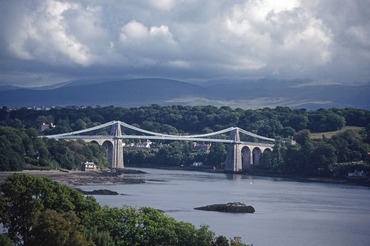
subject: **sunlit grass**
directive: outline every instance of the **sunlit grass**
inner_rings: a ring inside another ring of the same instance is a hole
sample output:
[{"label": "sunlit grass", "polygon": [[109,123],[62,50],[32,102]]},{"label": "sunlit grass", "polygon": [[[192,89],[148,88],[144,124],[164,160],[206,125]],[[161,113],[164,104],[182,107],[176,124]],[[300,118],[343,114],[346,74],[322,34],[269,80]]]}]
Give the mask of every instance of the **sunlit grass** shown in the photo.
[{"label": "sunlit grass", "polygon": [[320,139],[324,136],[323,135],[327,138],[330,138],[334,136],[344,132],[351,129],[357,131],[359,131],[365,129],[365,127],[350,126],[346,126],[340,130],[327,132],[315,133],[311,133],[311,139]]}]

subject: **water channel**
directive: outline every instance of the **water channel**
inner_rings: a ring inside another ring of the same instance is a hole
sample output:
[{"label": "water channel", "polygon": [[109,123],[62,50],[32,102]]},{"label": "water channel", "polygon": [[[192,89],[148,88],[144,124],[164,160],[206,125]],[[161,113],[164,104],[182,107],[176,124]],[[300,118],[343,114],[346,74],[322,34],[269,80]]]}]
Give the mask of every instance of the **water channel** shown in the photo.
[{"label": "water channel", "polygon": [[[168,215],[180,221],[190,222],[197,227],[202,224],[206,224],[218,235],[223,235],[229,238],[236,236],[242,237],[243,242],[257,246],[272,245],[277,246],[304,245],[353,245],[360,246],[370,245],[370,188],[346,185],[305,182],[298,182],[285,179],[216,173],[209,173],[189,171],[180,171],[152,169],[139,169],[147,173],[138,175],[131,175],[131,177],[146,180],[144,184],[84,186],[79,188],[89,191],[97,189],[109,189],[126,195],[116,196],[95,195],[95,199],[102,205],[119,207],[126,205],[139,207],[148,206],[162,210]],[[236,201],[251,205],[255,208],[256,212],[252,214],[234,214],[194,210],[195,207],[218,203],[236,202]]]}]

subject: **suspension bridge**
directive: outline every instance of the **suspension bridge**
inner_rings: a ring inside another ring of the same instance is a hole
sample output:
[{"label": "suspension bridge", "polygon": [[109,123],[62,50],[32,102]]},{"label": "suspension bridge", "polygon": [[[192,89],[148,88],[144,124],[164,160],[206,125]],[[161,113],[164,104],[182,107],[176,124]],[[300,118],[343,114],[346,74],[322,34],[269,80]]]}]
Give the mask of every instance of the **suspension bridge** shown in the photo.
[{"label": "suspension bridge", "polygon": [[[76,140],[80,139],[87,142],[94,142],[100,145],[106,144],[107,148],[107,158],[110,163],[110,169],[124,169],[123,144],[123,139],[142,139],[159,140],[186,141],[215,142],[228,144],[224,171],[236,172],[240,172],[244,170],[248,170],[252,165],[259,163],[260,156],[266,151],[271,152],[274,145],[275,139],[264,137],[247,131],[237,127],[232,127],[211,133],[194,135],[177,135],[163,134],[145,130],[120,121],[112,121],[101,125],[86,129],[67,133],[43,136],[49,138],[71,140]],[[110,135],[80,135],[102,129],[111,126]],[[240,134],[244,134],[253,138],[265,141],[270,143],[247,142],[240,140]],[[122,135],[121,127],[127,128],[139,132],[146,134],[144,135]],[[230,135],[229,139],[219,138],[210,138],[212,137],[219,136],[227,133]]]}]

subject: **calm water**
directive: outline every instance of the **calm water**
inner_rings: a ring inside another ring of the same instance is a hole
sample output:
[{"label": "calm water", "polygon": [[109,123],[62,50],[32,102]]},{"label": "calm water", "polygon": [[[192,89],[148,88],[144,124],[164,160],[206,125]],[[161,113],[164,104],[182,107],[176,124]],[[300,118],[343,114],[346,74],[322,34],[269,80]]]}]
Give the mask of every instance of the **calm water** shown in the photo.
[{"label": "calm water", "polygon": [[[295,182],[289,180],[241,175],[231,175],[184,171],[175,171],[151,169],[141,169],[148,174],[130,175],[136,178],[146,179],[146,184],[140,184],[109,186],[89,186],[79,187],[85,190],[110,189],[126,195],[124,196],[94,196],[100,204],[119,207],[125,204],[138,207],[147,206],[163,210],[168,215],[180,221],[190,222],[198,227],[202,224],[210,225],[210,229],[229,238],[236,236],[242,236],[243,242],[257,246],[264,245],[286,246],[297,245],[366,245],[370,245],[370,188],[345,185]],[[217,203],[226,203],[235,201],[242,202],[248,205],[252,205],[257,211],[253,214],[233,214],[194,210],[195,207]]]}]

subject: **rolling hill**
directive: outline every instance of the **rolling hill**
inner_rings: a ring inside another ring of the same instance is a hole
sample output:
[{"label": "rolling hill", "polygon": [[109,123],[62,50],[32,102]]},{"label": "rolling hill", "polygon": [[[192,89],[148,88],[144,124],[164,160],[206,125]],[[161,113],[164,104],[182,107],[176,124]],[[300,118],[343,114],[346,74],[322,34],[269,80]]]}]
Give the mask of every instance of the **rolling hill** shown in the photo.
[{"label": "rolling hill", "polygon": [[336,107],[337,108],[352,107],[357,108],[370,109],[370,102],[369,98],[370,84],[358,86],[342,85],[335,84],[331,85],[307,85],[306,81],[301,80],[289,81],[283,81],[267,79],[253,80],[225,80],[209,81],[197,84],[168,79],[152,78],[109,81],[90,81],[84,80],[67,82],[52,86],[37,88],[19,88],[10,86],[0,87],[0,105],[11,107],[36,106],[42,106],[46,105],[53,106],[79,105],[92,106],[98,105],[105,106],[112,105],[116,106],[133,107],[155,104],[164,105],[180,104],[185,105],[211,105],[220,106],[225,105],[233,107],[250,108],[256,108],[282,106],[287,106],[295,108],[306,108],[311,109]]}]

